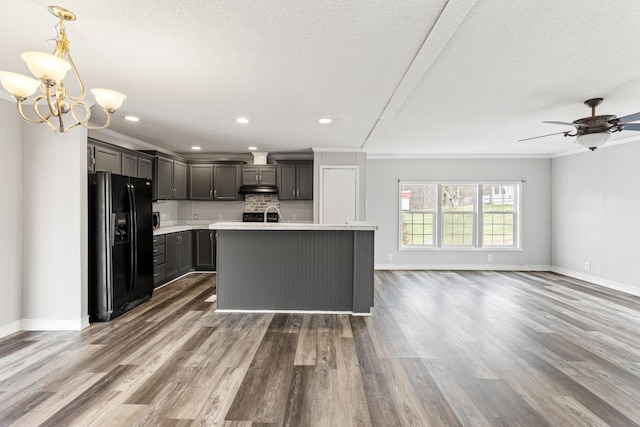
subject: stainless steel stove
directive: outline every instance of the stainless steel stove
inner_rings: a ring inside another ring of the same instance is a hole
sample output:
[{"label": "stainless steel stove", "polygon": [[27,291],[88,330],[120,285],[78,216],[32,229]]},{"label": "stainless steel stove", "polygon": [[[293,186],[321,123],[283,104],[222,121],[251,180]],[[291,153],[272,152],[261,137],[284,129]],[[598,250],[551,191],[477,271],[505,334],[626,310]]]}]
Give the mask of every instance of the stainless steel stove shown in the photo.
[{"label": "stainless steel stove", "polygon": [[[264,222],[264,212],[243,212],[242,217],[242,222]],[[267,222],[279,222],[279,216],[278,212],[267,212]]]}]

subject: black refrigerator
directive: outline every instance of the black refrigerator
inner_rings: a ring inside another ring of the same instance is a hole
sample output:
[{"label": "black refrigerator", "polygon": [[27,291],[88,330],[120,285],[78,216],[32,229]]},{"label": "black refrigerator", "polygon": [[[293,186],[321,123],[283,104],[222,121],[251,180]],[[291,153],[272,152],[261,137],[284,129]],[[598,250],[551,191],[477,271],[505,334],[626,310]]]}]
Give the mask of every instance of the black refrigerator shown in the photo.
[{"label": "black refrigerator", "polygon": [[152,185],[150,180],[119,175],[108,172],[99,172],[89,175],[89,312],[91,321],[109,321],[121,314],[150,299],[154,288],[153,267]]}]

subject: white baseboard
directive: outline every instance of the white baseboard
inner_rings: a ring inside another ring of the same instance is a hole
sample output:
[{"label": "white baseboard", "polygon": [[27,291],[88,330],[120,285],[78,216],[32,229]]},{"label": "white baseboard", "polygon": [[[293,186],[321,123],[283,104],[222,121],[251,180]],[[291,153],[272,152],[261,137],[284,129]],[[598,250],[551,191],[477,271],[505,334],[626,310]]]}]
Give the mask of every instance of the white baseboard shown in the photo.
[{"label": "white baseboard", "polygon": [[499,264],[415,264],[376,264],[374,267],[375,270],[444,270],[497,271],[551,271],[551,266],[547,265],[521,265]]},{"label": "white baseboard", "polygon": [[0,338],[10,335],[21,330],[21,322],[22,321],[18,320],[13,322],[0,326]]},{"label": "white baseboard", "polygon": [[613,281],[571,270],[559,267],[552,266],[550,271],[567,276],[592,283],[601,286],[611,289],[637,296],[640,296],[640,288]]},{"label": "white baseboard", "polygon": [[27,331],[75,331],[80,330],[89,325],[88,317],[88,318],[63,320],[57,319],[22,319],[21,324],[21,329]]}]

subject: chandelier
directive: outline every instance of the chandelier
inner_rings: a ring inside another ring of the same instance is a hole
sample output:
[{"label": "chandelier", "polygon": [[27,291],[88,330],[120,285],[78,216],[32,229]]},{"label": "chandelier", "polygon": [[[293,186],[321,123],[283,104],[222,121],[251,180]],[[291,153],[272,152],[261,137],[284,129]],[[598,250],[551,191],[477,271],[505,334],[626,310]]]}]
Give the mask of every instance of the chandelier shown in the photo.
[{"label": "chandelier", "polygon": [[[17,102],[18,113],[24,121],[35,124],[46,123],[54,132],[59,131],[63,133],[76,126],[80,125],[93,130],[103,129],[109,126],[111,122],[111,116],[122,104],[126,96],[116,91],[105,89],[92,89],[91,91],[97,102],[107,114],[107,120],[104,125],[95,127],[88,124],[91,114],[90,105],[83,101],[86,92],[84,84],[70,55],[69,44],[64,25],[64,21],[72,21],[76,19],[75,14],[59,6],[48,6],[49,12],[60,19],[56,27],[57,35],[55,39],[56,46],[52,54],[31,51],[22,53],[21,57],[27,64],[30,71],[37,79],[11,72],[0,71],[0,83],[12,96]],[[80,87],[80,95],[74,96],[69,93],[65,87],[63,80],[68,70],[72,70]],[[41,93],[33,99],[33,112],[36,118],[30,118],[23,112],[23,103],[27,98],[35,93],[39,87]],[[75,122],[65,127],[63,120],[69,112]]]}]

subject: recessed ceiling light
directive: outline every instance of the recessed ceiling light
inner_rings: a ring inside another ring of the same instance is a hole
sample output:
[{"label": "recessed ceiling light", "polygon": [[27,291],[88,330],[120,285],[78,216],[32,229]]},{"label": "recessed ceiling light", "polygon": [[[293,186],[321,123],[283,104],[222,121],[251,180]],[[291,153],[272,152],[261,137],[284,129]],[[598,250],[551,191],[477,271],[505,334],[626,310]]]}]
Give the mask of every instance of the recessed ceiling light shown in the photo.
[{"label": "recessed ceiling light", "polygon": [[192,146],[191,149],[193,150],[197,150],[195,151],[200,150],[201,150],[201,147],[199,146]]},{"label": "recessed ceiling light", "polygon": [[248,149],[249,150],[253,151],[258,149],[258,147],[253,146],[249,146]]},{"label": "recessed ceiling light", "polygon": [[249,119],[244,117],[239,117],[235,119],[237,123],[244,124],[245,124],[249,123]]},{"label": "recessed ceiling light", "polygon": [[318,120],[319,123],[324,124],[328,124],[332,122],[332,119],[328,118],[322,118]]},{"label": "recessed ceiling light", "polygon": [[141,121],[140,120],[140,118],[135,116],[124,116],[124,119],[128,121],[137,122]]}]

